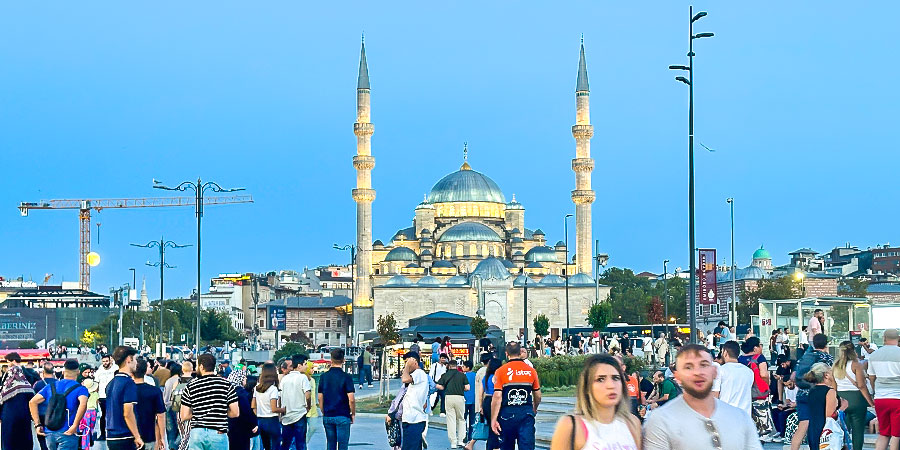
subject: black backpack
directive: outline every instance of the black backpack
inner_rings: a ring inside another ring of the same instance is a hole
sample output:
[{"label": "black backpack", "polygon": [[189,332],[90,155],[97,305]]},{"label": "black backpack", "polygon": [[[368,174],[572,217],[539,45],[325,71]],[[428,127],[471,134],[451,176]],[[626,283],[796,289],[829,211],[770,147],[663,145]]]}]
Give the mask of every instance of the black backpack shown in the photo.
[{"label": "black backpack", "polygon": [[81,385],[77,383],[74,384],[61,394],[56,391],[56,383],[50,383],[51,394],[45,415],[44,426],[50,431],[56,431],[62,428],[67,424],[68,414],[66,397]]}]

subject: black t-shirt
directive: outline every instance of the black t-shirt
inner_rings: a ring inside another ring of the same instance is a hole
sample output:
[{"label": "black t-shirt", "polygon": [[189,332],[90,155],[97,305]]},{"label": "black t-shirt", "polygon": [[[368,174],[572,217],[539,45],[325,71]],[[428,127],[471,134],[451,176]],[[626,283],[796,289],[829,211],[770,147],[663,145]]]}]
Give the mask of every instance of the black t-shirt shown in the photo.
[{"label": "black t-shirt", "polygon": [[468,382],[467,377],[462,372],[452,369],[444,373],[436,383],[444,387],[445,395],[464,395],[465,391],[465,386]]},{"label": "black t-shirt", "polygon": [[144,383],[137,383],[137,403],[134,408],[138,430],[142,440],[146,442],[156,442],[155,428],[156,415],[166,412],[162,396],[162,391],[157,387]]},{"label": "black t-shirt", "polygon": [[333,367],[321,375],[318,386],[318,393],[323,394],[323,400],[321,406],[324,417],[351,417],[350,411],[349,400],[347,394],[355,392],[352,377],[339,368]]}]

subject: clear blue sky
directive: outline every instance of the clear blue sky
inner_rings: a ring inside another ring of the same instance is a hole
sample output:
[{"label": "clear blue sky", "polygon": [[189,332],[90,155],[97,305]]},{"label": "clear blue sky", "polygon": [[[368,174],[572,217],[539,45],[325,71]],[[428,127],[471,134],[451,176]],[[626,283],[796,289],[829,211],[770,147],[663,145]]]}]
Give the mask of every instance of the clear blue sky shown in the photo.
[{"label": "clear blue sky", "polygon": [[[374,237],[386,240],[412,220],[414,208],[435,181],[460,167],[462,142],[469,141],[470,162],[526,206],[526,225],[546,231],[551,242],[562,239],[563,215],[571,211],[574,101],[579,35],[584,32],[591,86],[595,201],[593,232],[613,265],[659,272],[666,257],[676,266],[687,267],[687,90],[666,66],[686,62],[688,2],[605,2],[566,3],[526,2],[379,3],[375,2],[158,2],[142,5],[109,2],[53,4],[6,3],[0,15],[0,157],[3,169],[0,217],[0,276],[39,278],[53,272],[55,282],[77,280],[78,220],[74,211],[37,211],[22,219],[16,209],[17,202],[43,199],[158,196],[151,179],[174,183],[200,176],[228,186],[246,186],[256,204],[208,208],[204,224],[204,283],[217,273],[293,269],[348,260],[330,246],[355,240],[353,121],[360,32],[365,32],[372,88],[374,173]],[[780,265],[792,249],[807,246],[822,252],[845,242],[864,247],[895,240],[897,183],[889,168],[896,166],[898,99],[896,51],[900,5],[882,0],[857,7],[843,2],[698,2],[694,7],[710,11],[696,30],[716,32],[716,37],[696,43],[696,134],[715,153],[697,151],[697,245],[720,248],[720,262],[729,256],[728,196],[736,198],[737,263],[746,265],[753,250],[763,243]],[[129,266],[147,277],[151,299],[157,295],[157,271],[142,264],[156,258],[155,252],[127,246],[164,236],[185,244],[196,241],[191,208],[106,211],[94,216],[103,225],[97,250],[104,259],[92,278],[95,292],[130,279]],[[194,285],[195,249],[169,253],[168,293],[185,296]]]}]

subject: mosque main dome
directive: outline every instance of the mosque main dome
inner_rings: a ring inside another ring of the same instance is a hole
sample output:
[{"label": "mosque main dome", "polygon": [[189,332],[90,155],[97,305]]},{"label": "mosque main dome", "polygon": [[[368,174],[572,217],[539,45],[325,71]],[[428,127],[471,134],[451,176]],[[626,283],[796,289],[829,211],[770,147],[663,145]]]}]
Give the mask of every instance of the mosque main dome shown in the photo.
[{"label": "mosque main dome", "polygon": [[489,177],[472,169],[466,162],[460,170],[447,175],[437,182],[433,187],[427,198],[428,203],[469,202],[479,202],[506,203],[505,197],[497,184]]}]

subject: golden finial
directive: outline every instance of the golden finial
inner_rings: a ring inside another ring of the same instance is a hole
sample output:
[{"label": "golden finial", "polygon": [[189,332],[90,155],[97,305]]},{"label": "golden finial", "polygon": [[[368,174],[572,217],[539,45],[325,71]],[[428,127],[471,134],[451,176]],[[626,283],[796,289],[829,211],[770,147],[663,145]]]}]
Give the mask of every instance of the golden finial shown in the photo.
[{"label": "golden finial", "polygon": [[471,170],[471,166],[468,164],[467,159],[467,152],[468,154],[467,146],[467,142],[468,141],[464,142],[464,151],[463,149],[464,157],[464,162],[460,170]]}]

